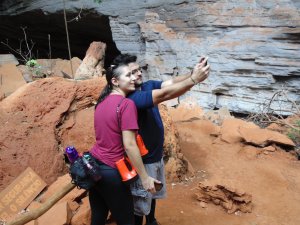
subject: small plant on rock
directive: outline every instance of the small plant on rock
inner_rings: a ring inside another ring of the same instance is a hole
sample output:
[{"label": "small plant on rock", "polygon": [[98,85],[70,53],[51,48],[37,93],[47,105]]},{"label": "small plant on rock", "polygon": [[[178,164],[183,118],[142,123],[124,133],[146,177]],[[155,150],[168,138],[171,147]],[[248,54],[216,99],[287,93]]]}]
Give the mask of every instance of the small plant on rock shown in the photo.
[{"label": "small plant on rock", "polygon": [[39,64],[38,63],[35,59],[31,59],[26,62],[26,65],[31,72],[33,77],[36,78],[45,78],[46,76],[47,75],[42,72],[41,73],[42,66]]},{"label": "small plant on rock", "polygon": [[293,140],[296,144],[300,144],[300,118],[298,121],[297,119],[294,123],[294,126],[291,128],[289,128],[287,135],[289,138]]}]

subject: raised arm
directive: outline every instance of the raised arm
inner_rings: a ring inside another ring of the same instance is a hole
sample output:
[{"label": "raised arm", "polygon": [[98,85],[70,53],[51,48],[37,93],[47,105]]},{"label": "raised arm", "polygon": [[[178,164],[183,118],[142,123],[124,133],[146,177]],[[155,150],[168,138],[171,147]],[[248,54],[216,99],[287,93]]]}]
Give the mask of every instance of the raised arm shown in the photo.
[{"label": "raised arm", "polygon": [[162,88],[153,90],[152,93],[153,104],[156,105],[164,101],[172,99],[180,96],[186,92],[193,86],[198,83],[203,81],[208,77],[209,73],[210,66],[209,65],[205,66],[205,64],[207,60],[207,58],[200,63],[197,63],[193,70],[193,71],[192,75],[183,80],[179,82],[173,83],[175,84],[166,85]]},{"label": "raised arm", "polygon": [[[186,74],[174,77],[173,78],[162,82],[161,87],[162,88],[164,88],[170,85],[183,81],[189,78],[190,76],[191,78],[192,73],[188,73]],[[204,59],[206,63],[207,61],[207,57],[205,58],[203,57],[201,58],[199,63],[205,62],[204,61]]]},{"label": "raised arm", "polygon": [[187,79],[191,76],[191,73],[190,73],[183,75],[174,77],[174,78],[167,80],[162,82],[161,87],[162,88],[164,88],[170,85],[172,85],[179,82],[183,81]]}]

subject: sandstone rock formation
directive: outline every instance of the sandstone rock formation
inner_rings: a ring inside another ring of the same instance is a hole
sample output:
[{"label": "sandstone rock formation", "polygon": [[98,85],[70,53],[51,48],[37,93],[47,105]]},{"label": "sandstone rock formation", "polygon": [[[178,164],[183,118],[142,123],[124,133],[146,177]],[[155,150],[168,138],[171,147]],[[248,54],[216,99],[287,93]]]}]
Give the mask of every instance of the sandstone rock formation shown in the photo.
[{"label": "sandstone rock formation", "polygon": [[267,130],[255,128],[248,128],[240,127],[239,131],[243,139],[246,143],[252,144],[256,146],[260,146],[263,147],[268,146],[273,143],[290,147],[294,147],[296,146],[291,139],[284,135],[274,131]]},{"label": "sandstone rock formation", "polygon": [[248,213],[252,212],[253,205],[252,201],[252,197],[251,195],[239,190],[234,189],[234,188],[223,185],[219,185],[211,186],[206,184],[200,183],[198,185],[198,192],[194,193],[196,194],[196,198],[198,201],[207,203],[209,202],[213,202],[214,204],[222,206],[228,213],[233,213],[237,211],[240,211],[244,213]]},{"label": "sandstone rock formation", "polygon": [[219,136],[220,140],[231,144],[243,142],[247,144],[257,146],[262,148],[274,144],[280,145],[284,146],[288,148],[292,148],[296,146],[294,142],[285,135],[278,132],[266,129],[262,129],[253,123],[234,118],[230,119],[225,119],[222,124],[220,129]]},{"label": "sandstone rock formation", "polygon": [[[292,145],[284,136],[265,130],[260,130],[255,125],[241,120],[224,118],[221,127],[203,118],[203,111],[194,103],[190,108],[184,110],[183,105],[169,112],[177,112],[175,127],[165,105],[160,107],[166,130],[165,145],[166,173],[170,181],[199,179],[200,174],[203,181],[209,179],[211,184],[220,184],[215,186],[202,183],[197,193],[200,206],[205,208],[210,201],[225,208],[228,213],[240,212],[252,212],[252,195],[254,204],[261,209],[266,207],[264,202],[271,199],[282,209],[282,203],[286,207],[291,205],[293,218],[298,209],[293,207],[298,204],[299,192],[299,181],[298,177],[299,164],[293,156],[278,150],[276,144],[280,143]],[[0,190],[6,185],[29,164],[46,182],[51,183],[58,177],[66,172],[62,155],[63,147],[69,144],[73,144],[81,151],[86,151],[94,143],[93,130],[93,112],[94,102],[105,83],[103,78],[82,81],[66,80],[62,78],[48,78],[27,84],[0,103],[0,121],[4,128],[0,130],[1,171]],[[71,224],[89,224],[90,214],[88,199],[85,191],[74,189],[54,206],[52,210],[37,220],[38,224],[51,220],[55,224],[62,224],[71,220]],[[59,189],[71,180],[67,173],[51,185],[46,192],[30,205],[29,209],[37,208]],[[252,141],[242,142],[252,136],[253,132],[259,132],[259,137],[266,139],[249,139],[274,145],[263,148],[254,147]],[[188,161],[183,155],[187,155],[196,170],[192,179],[186,179],[185,175],[187,171]],[[198,206],[191,203],[191,197],[185,197],[185,201],[193,208]],[[172,203],[165,200],[162,204],[171,204],[174,208],[174,202],[178,201],[178,195]],[[173,193],[173,183],[167,183],[168,191]],[[234,131],[226,139],[224,135],[230,130]],[[188,193],[195,188],[189,187],[183,193]],[[282,199],[282,190],[287,191],[286,197]],[[174,209],[174,214],[179,212]],[[182,195],[183,191],[177,193]],[[182,224],[191,224],[187,222]]]},{"label": "sandstone rock formation", "polygon": [[[0,102],[0,122],[2,125],[0,132],[0,149],[1,153],[0,176],[0,190],[4,188],[25,169],[29,166],[41,176],[48,184],[53,182],[58,176],[67,172],[65,168],[63,153],[63,148],[67,146],[60,145],[62,141],[58,133],[62,125],[68,116],[72,117],[73,113],[89,107],[94,107],[93,100],[97,98],[100,91],[103,87],[105,83],[103,79],[93,80],[78,82],[62,79],[64,78],[47,78],[24,85],[11,95]],[[92,124],[92,116],[90,122]]]},{"label": "sandstone rock formation", "polygon": [[[250,127],[258,129],[255,125],[238,119],[224,119],[223,126],[226,122],[226,127],[219,126],[203,118],[203,113],[199,110],[196,114],[193,108],[184,109],[180,107],[170,110],[171,117],[176,119],[174,124],[179,134],[179,143],[183,153],[193,166],[195,173],[195,178],[188,181],[182,185],[176,184],[169,188],[167,201],[160,209],[164,218],[160,222],[164,224],[183,224],[187,225],[208,224],[218,225],[227,224],[247,224],[254,220],[258,224],[268,224],[277,223],[298,225],[299,221],[298,216],[298,200],[300,196],[300,181],[297,177],[300,166],[299,162],[291,151],[286,152],[279,148],[274,143],[266,148],[255,146],[250,143],[245,143],[241,137],[238,127]],[[243,194],[243,198],[252,195],[251,208],[251,213],[243,214],[239,208],[233,215],[225,215],[228,209],[220,210],[223,203],[227,206],[231,206],[231,201],[235,202],[232,206],[246,203],[246,198],[240,202],[226,199]],[[205,186],[208,194],[204,193],[209,200],[189,202],[191,194],[200,194],[202,200],[203,195],[202,190],[194,190],[200,181]],[[226,132],[231,134],[225,141],[221,139]],[[231,195],[227,188],[236,194]],[[214,205],[214,201],[220,205]],[[266,135],[269,130],[265,129]],[[288,210],[282,211],[283,207]],[[179,218],[174,221],[173,217]],[[194,185],[189,185],[190,181]],[[216,187],[217,183],[221,187]],[[170,215],[172,210],[174,214]]]},{"label": "sandstone rock formation", "polygon": [[16,59],[14,55],[10,54],[0,54],[0,65],[8,64],[12,64],[17,65],[19,64],[18,60]]},{"label": "sandstone rock formation", "polygon": [[163,119],[165,132],[164,149],[164,161],[166,162],[165,167],[165,171],[168,181],[178,181],[182,180],[188,176],[194,176],[194,171],[192,166],[189,162],[184,156],[181,152],[181,149],[179,143],[179,139],[178,132],[174,125],[171,117],[166,106],[160,104],[160,112]]},{"label": "sandstone rock formation", "polygon": [[[78,13],[83,4],[86,11],[98,12],[99,16],[104,14],[109,17],[113,40],[122,53],[132,53],[136,54],[149,65],[147,78],[166,79],[189,71],[202,55],[208,55],[212,73],[206,82],[193,88],[191,95],[195,97],[201,106],[212,109],[227,106],[230,111],[245,113],[254,112],[260,109],[259,107],[272,98],[273,94],[280,90],[284,90],[290,99],[299,103],[300,70],[299,45],[300,21],[300,4],[294,0],[261,1],[256,0],[228,1],[224,0],[212,1],[172,0],[160,1],[156,0],[146,1],[133,0],[125,4],[121,1],[103,1],[99,4],[92,1],[68,1],[66,6],[69,13]],[[40,9],[46,14],[57,13],[63,9],[62,1],[55,0],[50,3],[44,0],[17,2],[4,0],[0,8],[0,15],[20,14]],[[278,114],[290,114],[295,110],[290,102],[286,97],[282,96],[275,100],[271,106]]]},{"label": "sandstone rock formation", "polygon": [[[11,95],[0,102],[0,124],[2,124],[0,132],[0,149],[1,153],[0,158],[0,190],[4,188],[25,169],[29,166],[35,171],[49,184],[53,182],[57,177],[67,172],[64,161],[63,152],[64,148],[69,145],[74,145],[79,152],[88,151],[93,145],[95,141],[93,121],[94,106],[100,92],[106,83],[105,78],[103,77],[81,81],[69,80],[55,77],[42,79],[24,85]],[[176,131],[172,126],[171,119],[167,112],[167,108],[162,108],[162,117],[166,124],[166,139],[165,144],[166,152],[167,178],[170,180],[178,180],[183,179],[187,171],[188,163],[180,152],[180,147],[177,140]]]},{"label": "sandstone rock formation", "polygon": [[26,83],[23,77],[21,72],[17,69],[16,65],[12,64],[3,64],[5,65],[0,65],[0,100],[1,98],[1,92],[4,97],[9,95],[11,94],[20,87]]},{"label": "sandstone rock formation", "polygon": [[86,53],[86,55],[82,62],[76,71],[74,78],[75,80],[88,79],[94,77],[98,77],[103,75],[104,65],[104,61],[106,46],[106,44],[101,42],[92,42]]},{"label": "sandstone rock formation", "polygon": [[[74,56],[71,60],[55,59],[37,59],[37,65],[33,67],[31,67],[24,65],[18,65],[17,68],[21,71],[26,82],[31,82],[37,79],[39,79],[49,77],[62,77],[71,79],[73,76],[72,71],[74,73],[82,62],[79,58],[75,57]],[[71,65],[72,63],[72,67],[71,69]]]}]

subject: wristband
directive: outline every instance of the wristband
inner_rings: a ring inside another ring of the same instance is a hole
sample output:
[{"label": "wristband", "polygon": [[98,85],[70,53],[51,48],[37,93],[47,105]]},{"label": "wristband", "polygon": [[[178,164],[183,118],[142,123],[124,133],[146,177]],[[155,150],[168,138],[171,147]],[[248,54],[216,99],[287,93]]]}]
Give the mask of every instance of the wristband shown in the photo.
[{"label": "wristband", "polygon": [[195,80],[190,76],[190,78],[194,84],[197,84]]}]

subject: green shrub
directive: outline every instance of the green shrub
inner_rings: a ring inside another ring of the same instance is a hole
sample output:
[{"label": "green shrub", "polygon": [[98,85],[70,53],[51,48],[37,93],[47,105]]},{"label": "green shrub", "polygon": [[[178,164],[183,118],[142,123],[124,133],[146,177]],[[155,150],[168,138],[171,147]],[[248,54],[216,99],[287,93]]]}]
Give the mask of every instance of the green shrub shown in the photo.
[{"label": "green shrub", "polygon": [[295,128],[290,128],[288,131],[287,136],[291,139],[296,143],[298,143],[296,144],[300,143],[300,119],[293,122],[295,123],[293,124]]}]

